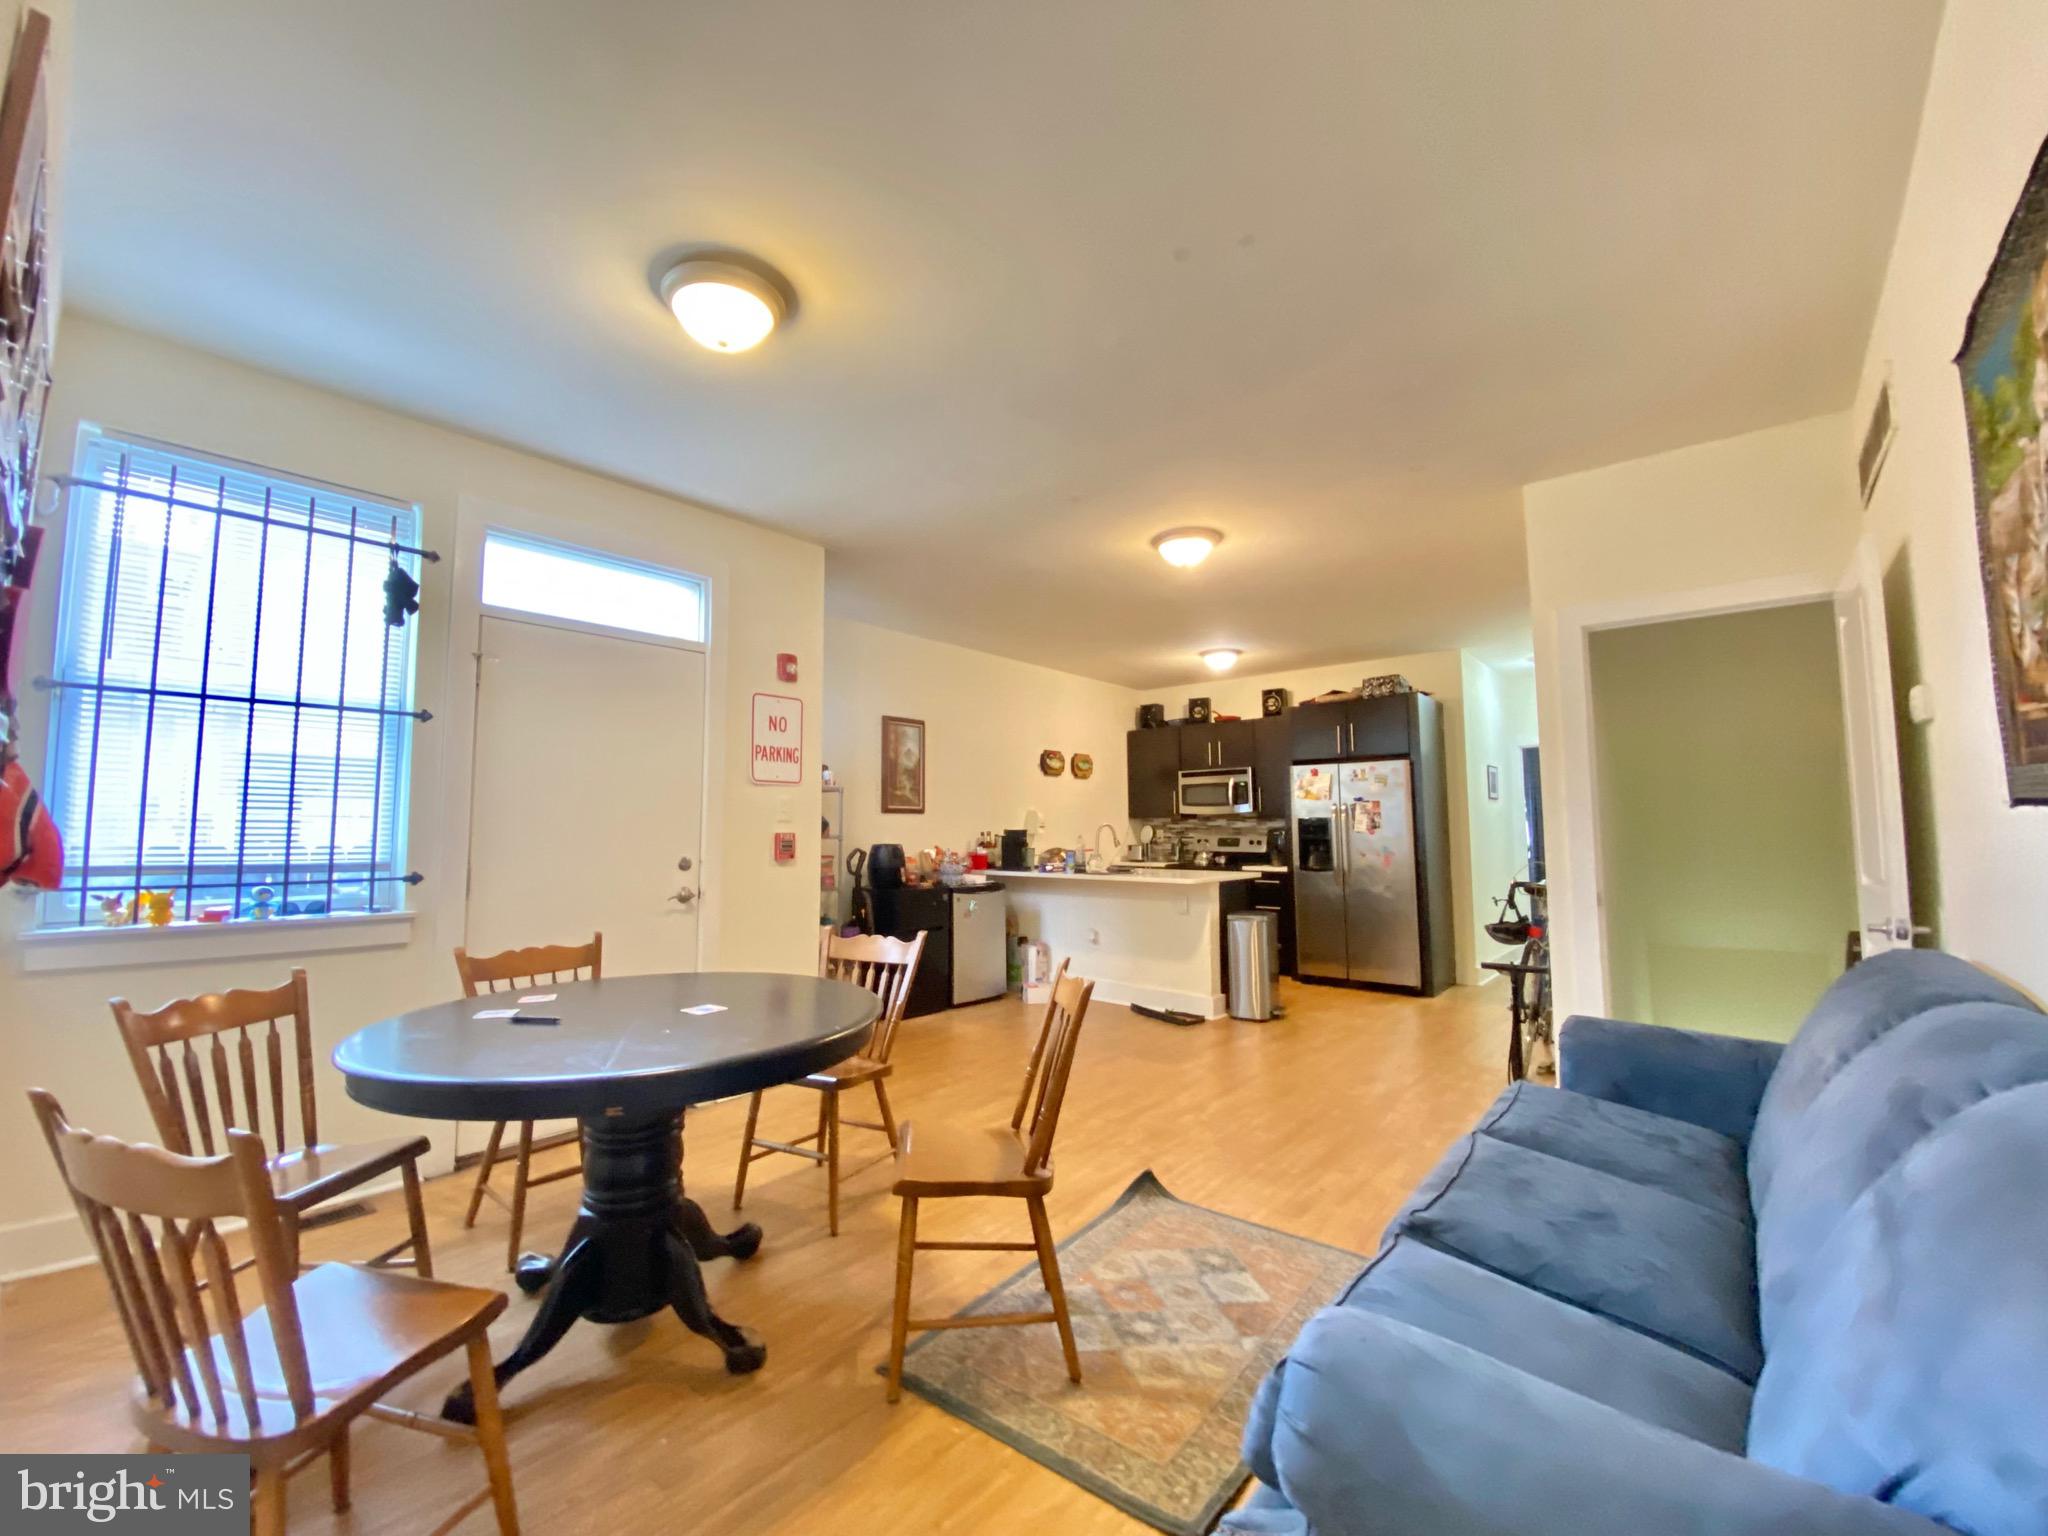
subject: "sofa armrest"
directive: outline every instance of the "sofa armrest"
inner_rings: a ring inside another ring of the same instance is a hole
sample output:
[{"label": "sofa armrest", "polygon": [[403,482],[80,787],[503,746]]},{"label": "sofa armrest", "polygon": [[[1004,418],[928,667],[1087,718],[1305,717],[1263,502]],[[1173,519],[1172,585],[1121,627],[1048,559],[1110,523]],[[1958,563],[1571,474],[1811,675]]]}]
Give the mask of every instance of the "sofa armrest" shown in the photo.
[{"label": "sofa armrest", "polygon": [[1694,1536],[1953,1536],[1931,1520],[1869,1498],[1847,1495],[1657,1427],[1433,1334],[1357,1308],[1330,1308],[1310,1320],[1283,1366],[1269,1458],[1286,1498],[1316,1536],[1412,1536],[1426,1532],[1457,1532],[1461,1536],[1627,1536],[1682,1531]]},{"label": "sofa armrest", "polygon": [[1567,1018],[1559,1034],[1559,1087],[1693,1123],[1747,1144],[1764,1090],[1784,1048],[1779,1042],[1713,1034],[1585,1016]]}]

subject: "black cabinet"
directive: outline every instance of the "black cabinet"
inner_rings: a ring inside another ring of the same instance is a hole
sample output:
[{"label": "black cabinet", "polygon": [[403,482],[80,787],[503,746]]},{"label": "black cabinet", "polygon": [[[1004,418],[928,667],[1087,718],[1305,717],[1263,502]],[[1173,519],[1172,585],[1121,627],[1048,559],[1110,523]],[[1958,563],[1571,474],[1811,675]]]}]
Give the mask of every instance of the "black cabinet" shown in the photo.
[{"label": "black cabinet", "polygon": [[1291,792],[1292,741],[1290,720],[1285,715],[1261,718],[1253,723],[1254,814],[1264,817],[1285,819],[1289,814],[1289,800]]},{"label": "black cabinet", "polygon": [[941,887],[902,887],[874,889],[871,893],[874,914],[873,931],[885,936],[909,940],[924,932],[925,944],[904,1010],[906,1016],[920,1016],[942,1011],[952,1006],[952,918],[950,893]]},{"label": "black cabinet", "polygon": [[1422,695],[1412,693],[1352,701],[1347,707],[1346,756],[1364,758],[1410,755],[1414,751],[1416,702]]},{"label": "black cabinet", "polygon": [[1417,704],[1422,695],[1412,693],[1297,707],[1292,714],[1292,758],[1298,762],[1342,760],[1412,755],[1415,749]]},{"label": "black cabinet", "polygon": [[1187,728],[1170,726],[1148,730],[1134,730],[1127,733],[1128,789],[1128,814],[1133,820],[1171,818],[1176,812],[1177,776],[1181,766],[1181,738]]},{"label": "black cabinet", "polygon": [[1286,718],[1290,723],[1291,759],[1295,762],[1337,761],[1345,756],[1347,729],[1351,721],[1348,702],[1298,705]]},{"label": "black cabinet", "polygon": [[1184,770],[1196,770],[1253,766],[1256,720],[1237,720],[1179,727],[1179,767]]},{"label": "black cabinet", "polygon": [[1253,909],[1268,911],[1274,917],[1280,972],[1286,976],[1295,975],[1295,938],[1293,880],[1291,873],[1259,874],[1247,887],[1249,904]]}]

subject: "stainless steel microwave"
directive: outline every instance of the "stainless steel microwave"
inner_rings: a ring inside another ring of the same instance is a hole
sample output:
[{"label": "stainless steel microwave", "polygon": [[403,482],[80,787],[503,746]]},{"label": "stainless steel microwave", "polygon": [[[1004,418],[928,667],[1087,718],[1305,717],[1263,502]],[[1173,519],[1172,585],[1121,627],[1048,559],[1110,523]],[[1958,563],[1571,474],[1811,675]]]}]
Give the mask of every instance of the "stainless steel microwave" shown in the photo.
[{"label": "stainless steel microwave", "polygon": [[1252,770],[1248,767],[1181,771],[1178,777],[1176,805],[1178,813],[1182,817],[1249,815],[1254,813]]}]

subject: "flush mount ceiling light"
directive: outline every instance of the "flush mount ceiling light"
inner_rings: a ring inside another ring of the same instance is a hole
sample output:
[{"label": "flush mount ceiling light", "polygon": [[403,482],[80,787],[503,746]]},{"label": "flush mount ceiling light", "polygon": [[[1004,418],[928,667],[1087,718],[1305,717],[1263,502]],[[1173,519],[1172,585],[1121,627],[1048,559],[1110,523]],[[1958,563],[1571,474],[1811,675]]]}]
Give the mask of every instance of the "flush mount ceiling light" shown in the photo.
[{"label": "flush mount ceiling light", "polygon": [[1203,650],[1198,654],[1210,671],[1217,673],[1227,672],[1233,669],[1242,654],[1240,649],[1229,647],[1217,647]]},{"label": "flush mount ceiling light", "polygon": [[659,293],[685,331],[699,345],[716,352],[733,353],[747,351],[765,339],[785,317],[788,307],[782,288],[762,274],[733,261],[697,258],[679,262],[662,277]]},{"label": "flush mount ceiling light", "polygon": [[1222,534],[1212,528],[1186,527],[1168,530],[1157,535],[1151,540],[1151,546],[1168,564],[1181,568],[1191,568],[1200,564],[1222,540]]}]

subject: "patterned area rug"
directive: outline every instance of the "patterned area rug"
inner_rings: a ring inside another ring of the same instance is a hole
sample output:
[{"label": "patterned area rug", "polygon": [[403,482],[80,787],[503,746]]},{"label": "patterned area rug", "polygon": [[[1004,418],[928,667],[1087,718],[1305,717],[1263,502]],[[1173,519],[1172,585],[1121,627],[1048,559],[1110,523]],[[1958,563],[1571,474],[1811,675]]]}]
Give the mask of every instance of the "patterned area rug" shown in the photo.
[{"label": "patterned area rug", "polygon": [[[1069,1383],[1053,1326],[950,1330],[921,1335],[906,1351],[905,1382],[914,1391],[1148,1523],[1175,1536],[1195,1536],[1207,1530],[1249,1476],[1237,1446],[1255,1388],[1313,1311],[1329,1303],[1364,1263],[1363,1257],[1183,1202],[1170,1195],[1148,1169],[1108,1209],[1058,1246],[1084,1377],[1080,1388]],[[1034,1262],[959,1314],[1045,1311],[1049,1304]]]}]

